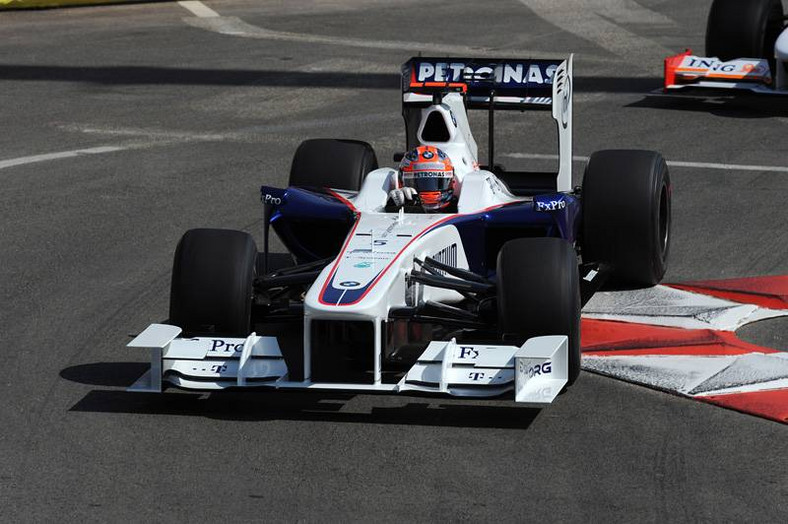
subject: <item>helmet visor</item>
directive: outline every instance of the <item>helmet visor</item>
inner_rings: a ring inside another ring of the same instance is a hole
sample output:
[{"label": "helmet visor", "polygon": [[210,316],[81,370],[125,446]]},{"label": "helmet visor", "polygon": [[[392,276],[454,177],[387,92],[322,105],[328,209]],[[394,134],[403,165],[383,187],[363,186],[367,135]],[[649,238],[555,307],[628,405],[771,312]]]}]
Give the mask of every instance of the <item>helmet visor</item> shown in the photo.
[{"label": "helmet visor", "polygon": [[415,188],[419,193],[423,192],[444,191],[451,189],[454,174],[450,171],[424,170],[425,171],[403,172],[403,186]]}]

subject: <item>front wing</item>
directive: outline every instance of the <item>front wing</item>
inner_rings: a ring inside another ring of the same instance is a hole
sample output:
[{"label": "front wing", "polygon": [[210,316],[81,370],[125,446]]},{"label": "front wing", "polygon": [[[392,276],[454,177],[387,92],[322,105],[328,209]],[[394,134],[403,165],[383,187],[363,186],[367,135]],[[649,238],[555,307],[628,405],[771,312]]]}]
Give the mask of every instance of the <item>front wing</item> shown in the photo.
[{"label": "front wing", "polygon": [[150,349],[151,368],[128,389],[137,392],[162,392],[167,383],[184,389],[219,390],[231,388],[304,389],[325,389],[373,392],[443,394],[459,397],[497,397],[512,392],[516,402],[538,407],[550,404],[568,382],[568,340],[566,336],[546,336],[530,338],[521,346],[466,344],[457,344],[455,340],[430,343],[410,370],[396,383],[357,384],[333,382],[290,381],[286,363],[275,337],[257,336],[254,332],[246,338],[177,338],[182,329],[171,325],[152,324],[127,345],[131,347]]},{"label": "front wing", "polygon": [[762,94],[788,94],[785,89],[776,89],[769,62],[765,59],[753,58],[741,58],[728,61],[722,61],[713,57],[702,57],[693,55],[690,49],[682,53],[665,58],[664,65],[664,93],[685,88],[708,88],[720,90],[744,90]]}]

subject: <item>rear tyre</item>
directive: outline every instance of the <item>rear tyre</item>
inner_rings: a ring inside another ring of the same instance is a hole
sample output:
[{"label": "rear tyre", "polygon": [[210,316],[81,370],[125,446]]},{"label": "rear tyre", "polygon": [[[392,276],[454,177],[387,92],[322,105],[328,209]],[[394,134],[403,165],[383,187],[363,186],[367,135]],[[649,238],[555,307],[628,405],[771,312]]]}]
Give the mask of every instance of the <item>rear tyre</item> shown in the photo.
[{"label": "rear tyre", "polygon": [[667,165],[661,154],[652,151],[636,150],[607,150],[594,153],[587,164],[582,187],[583,212],[582,237],[582,253],[584,262],[604,263],[610,271],[608,283],[626,286],[653,286],[660,282],[666,272],[670,243],[671,207],[671,185]]},{"label": "rear tyre", "polygon": [[170,307],[170,322],[180,327],[189,335],[217,335],[245,337],[249,335],[257,248],[251,236],[245,232],[217,229],[192,229],[184,234],[176,249],[173,266]]},{"label": "rear tyre", "polygon": [[305,187],[326,187],[345,190],[358,191],[361,187],[365,176],[371,171],[378,168],[377,158],[373,149],[368,143],[354,140],[326,139],[312,139],[302,142],[296,151],[291,167],[289,185]]},{"label": "rear tyre", "polygon": [[782,0],[714,0],[709,13],[706,32],[706,56],[717,57],[724,61],[739,58],[765,58],[770,60],[774,59],[774,44],[784,26]]},{"label": "rear tyre", "polygon": [[580,299],[577,257],[571,244],[565,240],[557,238],[528,238],[509,241],[500,250],[497,260],[499,331],[505,336],[515,338],[518,344],[531,337],[550,335],[567,335],[569,348],[568,375],[570,386],[577,378],[580,371],[581,352],[580,347]]}]

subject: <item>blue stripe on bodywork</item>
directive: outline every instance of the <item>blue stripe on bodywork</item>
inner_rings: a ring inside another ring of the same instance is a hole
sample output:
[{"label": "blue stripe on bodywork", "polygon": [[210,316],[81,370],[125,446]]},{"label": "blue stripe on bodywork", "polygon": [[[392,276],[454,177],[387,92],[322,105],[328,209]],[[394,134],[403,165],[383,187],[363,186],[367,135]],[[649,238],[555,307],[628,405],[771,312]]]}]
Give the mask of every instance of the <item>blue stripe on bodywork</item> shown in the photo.
[{"label": "blue stripe on bodywork", "polygon": [[349,289],[341,287],[335,287],[334,284],[336,277],[336,273],[332,276],[321,297],[320,297],[323,302],[339,305],[351,304],[359,300],[361,297],[372,284],[382,274],[379,272],[362,287],[360,288]]}]

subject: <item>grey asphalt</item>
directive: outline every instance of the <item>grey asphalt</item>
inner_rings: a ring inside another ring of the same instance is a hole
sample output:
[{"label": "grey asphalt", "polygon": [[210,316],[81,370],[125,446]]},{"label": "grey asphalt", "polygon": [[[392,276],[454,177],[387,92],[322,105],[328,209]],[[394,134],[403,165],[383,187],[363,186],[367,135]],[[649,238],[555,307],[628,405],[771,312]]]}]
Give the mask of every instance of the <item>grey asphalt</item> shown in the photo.
[{"label": "grey asphalt", "polygon": [[[551,408],[538,412],[500,401],[490,403],[429,398],[309,393],[139,396],[123,391],[144,370],[145,354],[125,348],[128,336],[167,316],[171,255],[182,232],[191,227],[227,227],[259,234],[258,186],[285,184],[292,153],[302,139],[314,137],[360,138],[373,143],[383,164],[404,147],[397,72],[412,51],[373,45],[375,41],[408,41],[478,48],[480,53],[576,54],[575,155],[606,148],[659,149],[669,160],[787,166],[788,103],[772,100],[678,101],[646,95],[659,86],[660,49],[702,48],[708,2],[657,1],[566,2],[592,11],[603,5],[660,16],[615,23],[633,41],[654,43],[654,67],[616,54],[608,41],[572,33],[534,14],[538,2],[418,1],[261,2],[230,0],[207,2],[226,22],[300,35],[274,38],[234,36],[199,27],[190,13],[173,2],[0,14],[0,160],[112,145],[122,150],[0,168],[0,398],[0,520],[5,521],[494,521],[785,521],[788,516],[788,426],[586,373]],[[674,184],[674,233],[668,281],[787,274],[788,173],[677,168],[670,171]],[[554,153],[555,137],[545,117],[520,113],[500,116],[497,150],[512,168],[525,163],[505,153]],[[748,337],[785,344],[785,322],[767,321],[747,328]],[[314,35],[374,42],[366,47],[315,41]]]}]

